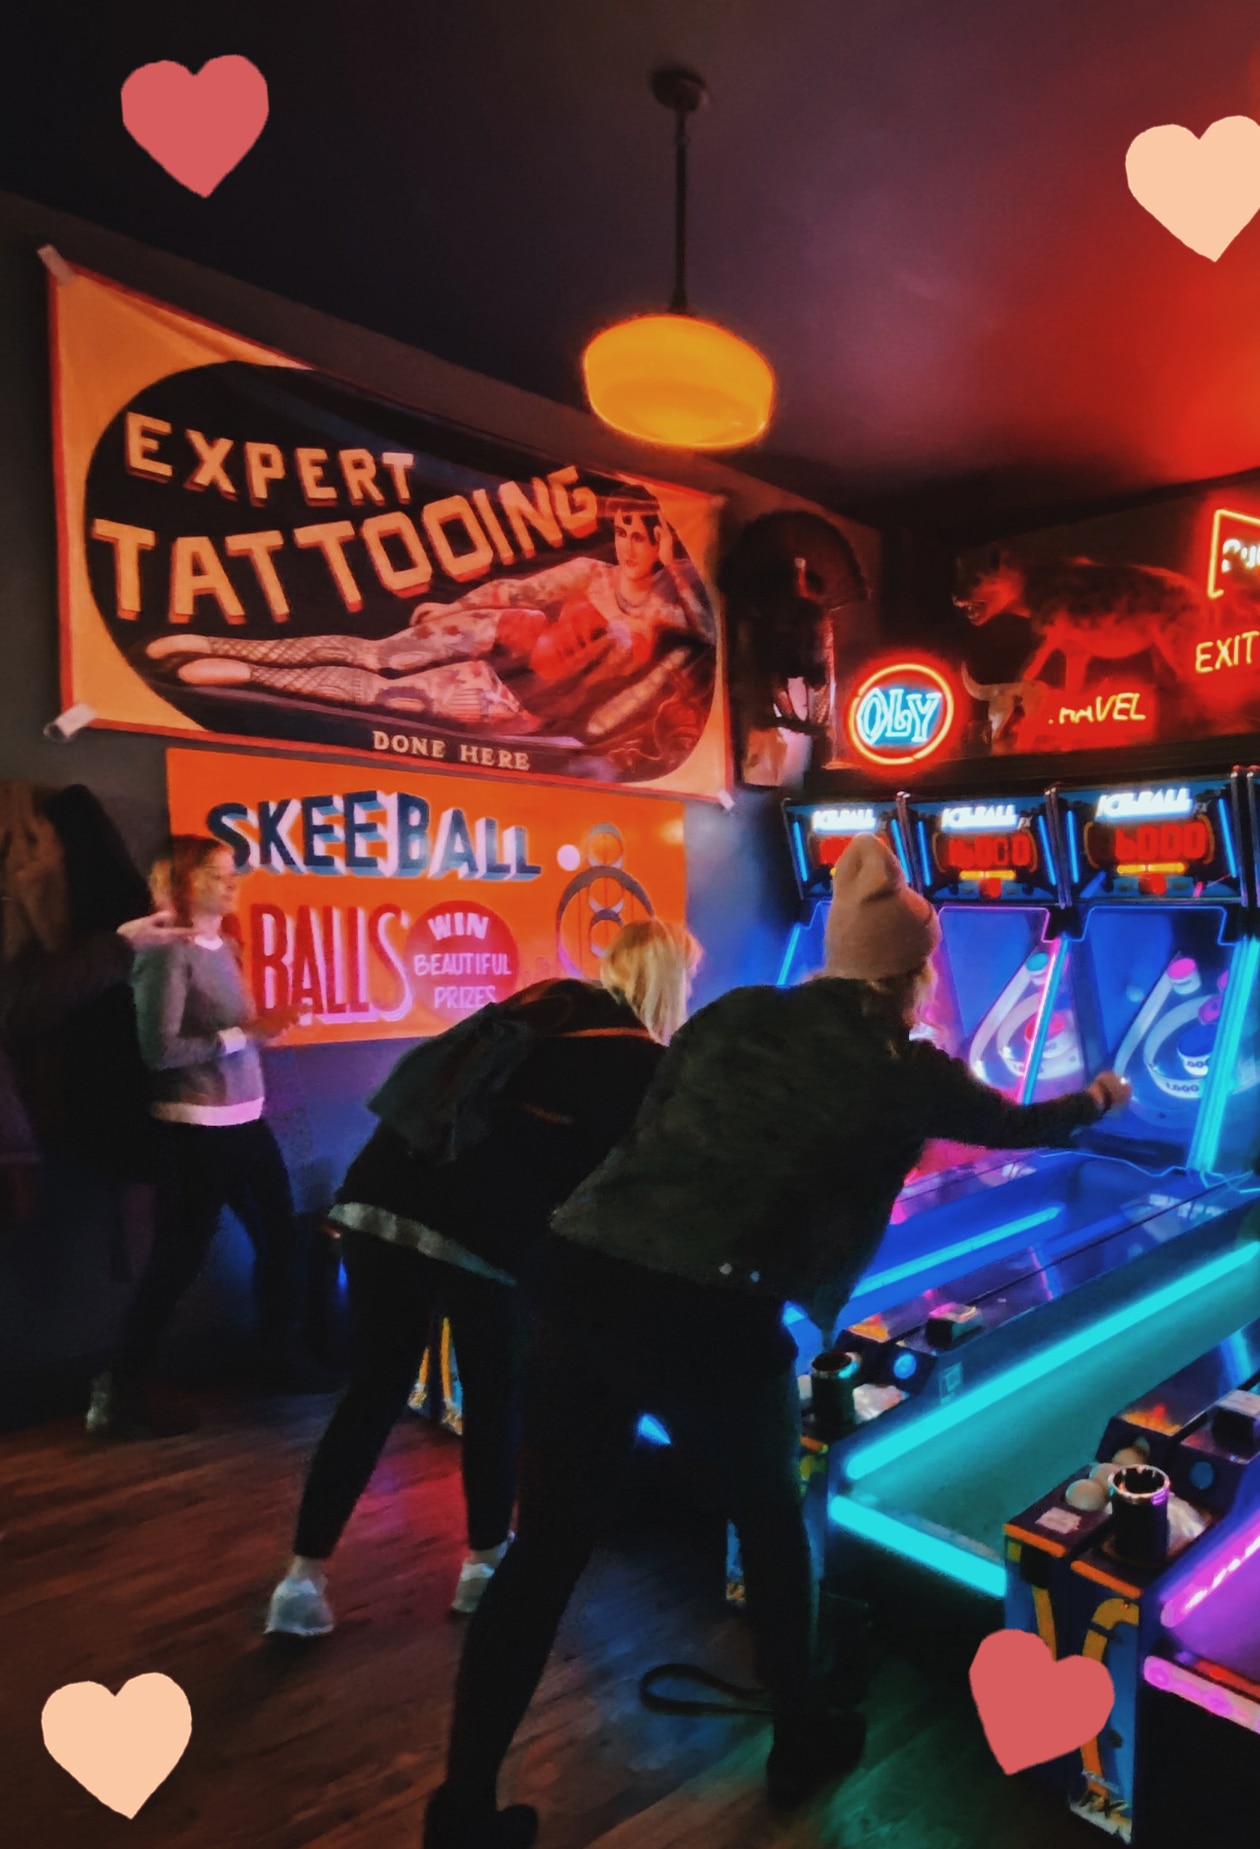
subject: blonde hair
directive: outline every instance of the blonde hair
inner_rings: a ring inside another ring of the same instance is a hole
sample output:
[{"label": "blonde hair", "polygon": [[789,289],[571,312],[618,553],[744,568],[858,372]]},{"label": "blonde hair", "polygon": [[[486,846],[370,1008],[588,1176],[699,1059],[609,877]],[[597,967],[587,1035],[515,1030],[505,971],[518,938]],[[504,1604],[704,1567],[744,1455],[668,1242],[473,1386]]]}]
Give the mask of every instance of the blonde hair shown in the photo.
[{"label": "blonde hair", "polygon": [[892,977],[860,981],[856,985],[861,992],[861,1008],[866,1018],[897,1036],[914,1029],[933,990],[936,975],[929,960],[908,971]]},{"label": "blonde hair", "polygon": [[685,1019],[689,980],[699,966],[702,956],[701,946],[682,925],[670,924],[654,917],[624,926],[601,959],[600,979],[604,987],[624,1000],[656,1041],[666,1045]]}]

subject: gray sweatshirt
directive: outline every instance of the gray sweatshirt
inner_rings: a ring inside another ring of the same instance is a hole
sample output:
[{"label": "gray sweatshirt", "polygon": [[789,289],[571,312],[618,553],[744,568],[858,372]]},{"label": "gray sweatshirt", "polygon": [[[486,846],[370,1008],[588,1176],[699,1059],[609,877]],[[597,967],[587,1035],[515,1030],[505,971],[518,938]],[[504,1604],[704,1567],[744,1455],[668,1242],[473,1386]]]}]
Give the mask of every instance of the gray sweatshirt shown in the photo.
[{"label": "gray sweatshirt", "polygon": [[200,937],[142,953],[136,959],[132,975],[141,1052],[152,1077],[153,1115],[168,1121],[223,1127],[254,1121],[263,1114],[264,1086],[257,1049],[242,1030],[254,1013],[235,953],[223,938]]}]

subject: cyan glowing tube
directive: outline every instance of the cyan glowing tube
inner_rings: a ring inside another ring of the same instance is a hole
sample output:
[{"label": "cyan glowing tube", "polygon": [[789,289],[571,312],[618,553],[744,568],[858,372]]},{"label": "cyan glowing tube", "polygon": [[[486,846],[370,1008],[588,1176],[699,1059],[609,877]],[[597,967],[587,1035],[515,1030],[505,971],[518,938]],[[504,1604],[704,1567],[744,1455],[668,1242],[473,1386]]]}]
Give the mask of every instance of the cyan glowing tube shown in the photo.
[{"label": "cyan glowing tube", "polygon": [[853,1295],[857,1297],[888,1287],[925,1272],[933,1271],[957,1258],[961,1258],[1023,1233],[1061,1216],[1065,1211],[1064,1204],[1058,1203],[1039,1210],[1020,1219],[1005,1223],[986,1232],[925,1253],[916,1259],[863,1277],[856,1286]]},{"label": "cyan glowing tube", "polygon": [[1233,1091],[1242,1037],[1260,958],[1260,940],[1244,939],[1238,945],[1231,965],[1205,1089],[1188,1157],[1189,1168],[1203,1174],[1217,1174],[1226,1105]]},{"label": "cyan glowing tube", "polygon": [[827,1506],[831,1521],[855,1536],[994,1598],[1002,1598],[1005,1588],[1005,1569],[1000,1561],[974,1552],[884,1514],[845,1495],[835,1495]]},{"label": "cyan glowing tube", "polygon": [[1038,832],[1042,842],[1049,879],[1057,889],[1058,881],[1056,865],[1051,845],[1049,830],[1044,815],[1038,815],[1037,820]]},{"label": "cyan glowing tube", "polygon": [[785,986],[804,926],[800,920],[792,926],[782,963],[775,986],[781,988]]},{"label": "cyan glowing tube", "polygon": [[1076,840],[1076,823],[1074,815],[1069,811],[1064,814],[1064,828],[1068,844],[1071,879],[1074,886],[1079,884],[1080,878],[1079,858]]},{"label": "cyan glowing tube", "polygon": [[668,1446],[672,1442],[664,1427],[652,1415],[643,1415],[637,1428],[638,1436],[653,1445]]},{"label": "cyan glowing tube", "polygon": [[1235,1247],[1130,1304],[1126,1304],[1059,1341],[996,1374],[945,1405],[898,1423],[885,1435],[856,1446],[840,1460],[848,1481],[855,1482],[936,1438],[1003,1399],[1066,1366],[1080,1356],[1131,1330],[1139,1323],[1188,1299],[1192,1295],[1260,1260],[1260,1244],[1250,1243]]},{"label": "cyan glowing tube", "polygon": [[1024,1072],[1018,1092],[1018,1103],[1028,1103],[1033,1099],[1038,1071],[1048,1035],[1066,956],[1066,940],[1060,937],[1053,946]]}]

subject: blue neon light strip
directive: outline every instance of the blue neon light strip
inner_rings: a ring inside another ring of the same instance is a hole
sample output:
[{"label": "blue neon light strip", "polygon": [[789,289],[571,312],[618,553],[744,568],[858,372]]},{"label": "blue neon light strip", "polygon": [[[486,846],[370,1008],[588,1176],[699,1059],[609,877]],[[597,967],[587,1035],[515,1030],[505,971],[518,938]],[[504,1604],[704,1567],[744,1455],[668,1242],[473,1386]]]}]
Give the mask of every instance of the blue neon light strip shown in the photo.
[{"label": "blue neon light strip", "polygon": [[992,1597],[1001,1598],[1005,1590],[1005,1569],[998,1560],[981,1556],[894,1518],[843,1495],[835,1495],[828,1503],[828,1513],[833,1523],[860,1538]]},{"label": "blue neon light strip", "polygon": [[1059,938],[1053,948],[1049,967],[1023,1077],[1020,1084],[1017,1101],[1022,1104],[1030,1102],[1033,1096],[1039,1069],[1049,1031],[1066,956],[1066,939]]},{"label": "blue neon light strip", "polygon": [[1050,882],[1057,890],[1058,886],[1057,870],[1046,819],[1041,813],[1037,815],[1037,825],[1043,847]]},{"label": "blue neon light strip", "polygon": [[804,926],[799,920],[791,929],[785,953],[776,982],[776,988],[782,988],[786,985],[790,968],[794,958]]},{"label": "blue neon light strip", "polygon": [[1260,1260],[1260,1243],[1234,1248],[1142,1298],[1115,1311],[1023,1361],[1000,1372],[946,1405],[912,1419],[883,1436],[859,1445],[842,1461],[846,1477],[854,1483],[911,1451],[920,1448],[970,1418],[1116,1337],[1131,1331],[1137,1323],[1185,1301],[1190,1296]]},{"label": "blue neon light strip", "polygon": [[1189,1168],[1203,1174],[1217,1173],[1227,1100],[1232,1096],[1244,1028],[1260,957],[1260,940],[1244,939],[1237,947],[1230,970],[1204,1095],[1188,1157]]},{"label": "blue neon light strip", "polygon": [[1069,850],[1070,876],[1073,887],[1078,886],[1080,881],[1080,871],[1076,837],[1076,820],[1072,810],[1064,810],[1065,831]]},{"label": "blue neon light strip", "polygon": [[1225,846],[1231,875],[1237,879],[1239,870],[1228,813],[1229,802],[1227,796],[1222,796],[1217,799],[1218,820]]},{"label": "blue neon light strip", "polygon": [[907,880],[913,883],[913,871],[899,820],[894,816],[889,817],[889,830],[895,851]]},{"label": "blue neon light strip", "polygon": [[807,857],[805,852],[803,836],[804,832],[802,824],[795,816],[790,825],[789,831],[793,854],[797,865],[799,881],[803,891],[808,887],[810,878]]},{"label": "blue neon light strip", "polygon": [[652,1415],[644,1415],[640,1420],[637,1430],[638,1436],[650,1443],[660,1446],[669,1446],[672,1442],[664,1427]]},{"label": "blue neon light strip", "polygon": [[860,1279],[853,1293],[855,1297],[886,1287],[993,1245],[1009,1237],[1014,1237],[1059,1217],[1067,1210],[1062,1202],[1040,1210],[1021,1219],[1006,1223],[988,1232],[924,1254],[915,1260],[877,1273],[870,1274]]}]

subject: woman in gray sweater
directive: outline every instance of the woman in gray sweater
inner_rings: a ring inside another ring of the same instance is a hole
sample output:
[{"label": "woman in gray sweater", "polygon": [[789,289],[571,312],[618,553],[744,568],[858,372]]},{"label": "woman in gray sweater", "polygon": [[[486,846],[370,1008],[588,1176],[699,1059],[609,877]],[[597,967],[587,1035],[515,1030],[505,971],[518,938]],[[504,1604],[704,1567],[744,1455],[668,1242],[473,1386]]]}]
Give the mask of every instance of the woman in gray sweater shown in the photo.
[{"label": "woman in gray sweater", "polygon": [[143,1384],[179,1302],[200,1270],[225,1205],[239,1213],[259,1251],[255,1280],[263,1341],[270,1365],[299,1379],[297,1262],[299,1245],[288,1175],[276,1139],[264,1120],[265,1093],[258,1047],[284,1033],[298,1018],[289,1007],[256,1014],[224,921],[235,909],[239,884],[232,852],[210,837],[179,836],[172,843],[169,878],[172,908],[189,933],[183,940],[139,955],[132,973],[141,1051],[151,1076],[156,1185],[153,1244],[148,1263],[126,1314],[110,1370],[95,1381],[86,1425],[89,1432],[121,1438],[155,1437],[189,1429],[188,1422],[161,1418],[142,1398]]}]

